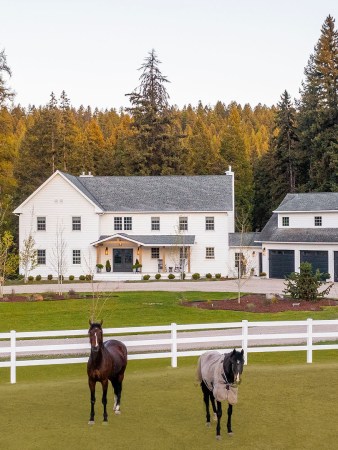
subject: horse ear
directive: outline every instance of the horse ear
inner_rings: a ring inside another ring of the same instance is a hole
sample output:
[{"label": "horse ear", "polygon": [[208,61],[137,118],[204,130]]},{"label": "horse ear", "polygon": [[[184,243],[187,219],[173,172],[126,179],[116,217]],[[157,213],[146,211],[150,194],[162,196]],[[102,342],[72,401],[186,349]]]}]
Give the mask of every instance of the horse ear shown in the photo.
[{"label": "horse ear", "polygon": [[242,348],[241,353],[243,356],[244,354],[244,350]]},{"label": "horse ear", "polygon": [[236,353],[236,349],[234,348],[233,352],[232,350],[232,355],[235,355]]}]

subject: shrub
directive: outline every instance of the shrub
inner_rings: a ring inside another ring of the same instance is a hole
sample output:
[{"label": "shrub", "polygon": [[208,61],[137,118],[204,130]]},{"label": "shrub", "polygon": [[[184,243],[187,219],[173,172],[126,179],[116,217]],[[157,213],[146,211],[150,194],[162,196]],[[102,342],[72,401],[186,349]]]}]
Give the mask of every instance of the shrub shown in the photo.
[{"label": "shrub", "polygon": [[262,277],[266,276],[266,273],[264,272],[260,272],[259,276]]},{"label": "shrub", "polygon": [[192,275],[192,279],[196,280],[200,279],[200,274],[199,273],[195,273],[193,274]]},{"label": "shrub", "polygon": [[85,275],[80,275],[79,278],[80,281],[84,281],[86,279]]},{"label": "shrub", "polygon": [[73,289],[71,289],[68,291],[68,295],[72,296],[76,295],[76,291]]},{"label": "shrub", "polygon": [[41,277],[42,279],[41,275],[37,275],[35,278],[36,281],[41,281]]},{"label": "shrub", "polygon": [[155,276],[155,279],[158,280],[161,278],[161,274],[159,273],[158,272]]},{"label": "shrub", "polygon": [[150,279],[150,275],[144,275],[143,278],[143,280],[149,280]]},{"label": "shrub", "polygon": [[111,270],[111,265],[110,260],[107,260],[105,265],[106,269],[106,272],[110,272]]},{"label": "shrub", "polygon": [[207,273],[206,276],[207,279],[212,279],[212,274],[211,273]]},{"label": "shrub", "polygon": [[216,273],[215,276],[216,279],[220,279],[221,278],[221,274],[220,273]]},{"label": "shrub", "polygon": [[69,280],[72,281],[75,279],[74,275],[69,275]]},{"label": "shrub", "polygon": [[34,281],[34,276],[28,276],[28,281],[30,282]]},{"label": "shrub", "polygon": [[50,273],[47,277],[48,280],[52,280],[53,279],[53,275],[51,274]]},{"label": "shrub", "polygon": [[87,281],[91,281],[92,280],[92,276],[90,274],[86,274],[85,276],[85,280]]},{"label": "shrub", "polygon": [[168,279],[172,280],[175,279],[175,275],[171,273],[168,275]]},{"label": "shrub", "polygon": [[287,276],[284,285],[285,283],[286,288],[283,292],[290,295],[294,299],[303,299],[311,301],[315,301],[324,296],[328,294],[334,283],[331,284],[325,289],[320,292],[319,293],[319,289],[325,282],[321,280],[322,273],[318,269],[315,274],[312,269],[312,264],[308,262],[304,262],[300,264],[300,273],[294,272]]}]

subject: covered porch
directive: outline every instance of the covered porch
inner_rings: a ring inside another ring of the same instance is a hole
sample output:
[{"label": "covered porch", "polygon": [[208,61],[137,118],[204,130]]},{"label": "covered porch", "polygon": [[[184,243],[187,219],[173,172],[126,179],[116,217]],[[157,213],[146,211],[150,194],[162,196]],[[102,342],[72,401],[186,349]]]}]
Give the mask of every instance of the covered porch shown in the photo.
[{"label": "covered porch", "polygon": [[157,273],[161,273],[161,278],[167,278],[170,273],[174,274],[177,279],[183,271],[188,276],[191,272],[191,248],[195,242],[195,236],[191,235],[132,235],[124,233],[117,233],[109,236],[102,236],[96,241],[90,244],[96,248],[96,264],[97,270],[94,279],[99,280],[111,281],[116,280],[141,280],[143,275],[147,274],[154,278]]}]

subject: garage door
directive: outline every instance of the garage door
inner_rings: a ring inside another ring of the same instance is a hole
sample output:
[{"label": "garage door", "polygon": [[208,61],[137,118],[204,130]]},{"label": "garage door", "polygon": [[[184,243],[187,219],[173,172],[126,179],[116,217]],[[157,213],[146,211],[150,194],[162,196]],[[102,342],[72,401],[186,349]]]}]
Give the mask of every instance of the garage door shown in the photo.
[{"label": "garage door", "polygon": [[337,282],[338,282],[338,253],[336,250],[334,253],[334,281]]},{"label": "garage door", "polygon": [[295,265],[294,250],[269,250],[269,278],[283,278],[291,273],[295,271]]},{"label": "garage door", "polygon": [[302,251],[301,249],[300,254],[300,262],[308,262],[312,264],[312,268],[315,272],[318,268],[322,273],[327,273],[328,271],[328,252],[326,251]]}]

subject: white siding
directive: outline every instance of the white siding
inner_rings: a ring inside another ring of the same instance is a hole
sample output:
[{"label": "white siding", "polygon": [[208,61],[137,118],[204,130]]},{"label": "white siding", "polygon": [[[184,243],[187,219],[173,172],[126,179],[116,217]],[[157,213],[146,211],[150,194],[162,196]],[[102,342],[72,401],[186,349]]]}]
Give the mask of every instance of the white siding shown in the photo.
[{"label": "white siding", "polygon": [[[337,228],[338,224],[338,212],[305,212],[301,213],[278,213],[278,227],[281,228]],[[314,226],[314,217],[322,217],[322,227]],[[283,227],[282,222],[282,217],[289,217],[289,227]]]}]

